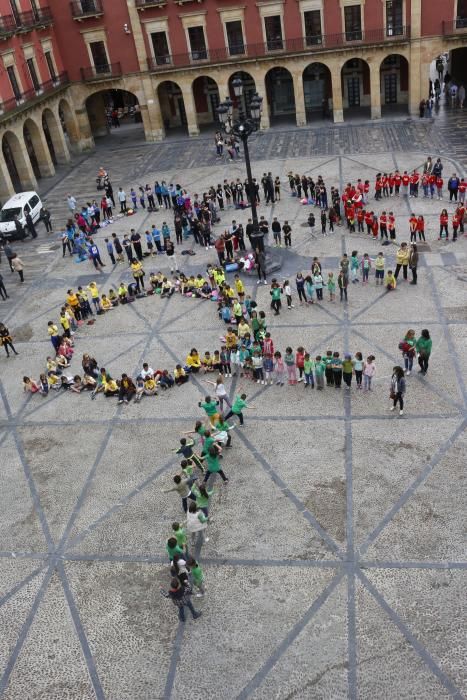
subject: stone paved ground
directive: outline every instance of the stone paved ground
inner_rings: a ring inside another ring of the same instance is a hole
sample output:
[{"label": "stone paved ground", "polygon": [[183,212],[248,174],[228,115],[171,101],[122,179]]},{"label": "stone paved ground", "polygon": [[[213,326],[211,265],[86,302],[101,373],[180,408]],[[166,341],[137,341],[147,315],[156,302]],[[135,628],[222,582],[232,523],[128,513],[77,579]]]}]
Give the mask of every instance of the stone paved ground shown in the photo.
[{"label": "stone paved ground", "polygon": [[[44,400],[22,394],[20,376],[38,376],[50,347],[46,334],[46,320],[56,319],[66,288],[95,279],[92,268],[62,259],[55,236],[17,246],[26,264],[25,289],[2,268],[12,299],[2,304],[3,317],[16,337],[20,357],[1,361],[0,449],[3,478],[0,501],[0,696],[9,699],[103,698],[129,700],[164,698],[437,698],[465,696],[465,509],[467,291],[465,281],[467,241],[438,244],[435,229],[440,204],[419,200],[415,210],[427,217],[429,250],[423,255],[417,288],[402,283],[390,297],[373,286],[350,286],[348,306],[329,302],[267,318],[277,347],[305,345],[315,354],[329,348],[377,355],[377,377],[372,394],[304,391],[303,387],[258,387],[236,378],[227,381],[231,395],[245,388],[254,408],[248,413],[245,428],[233,430],[233,449],[224,456],[229,487],[215,486],[209,541],[199,554],[206,573],[207,597],[197,604],[205,616],[179,626],[173,607],[158,592],[168,579],[163,545],[172,521],[183,516],[176,497],[165,493],[177,463],[173,453],[181,431],[189,430],[200,415],[196,402],[208,391],[201,377],[156,399],[122,407],[110,400],[60,394]],[[442,155],[449,173],[449,149],[438,148],[426,124],[405,123],[400,133],[392,122],[310,132],[303,130],[262,135],[255,144],[257,176],[267,169],[284,176],[289,169],[323,175],[336,186],[359,176],[373,178],[377,169],[420,166],[428,152]],[[221,326],[210,302],[153,297],[113,311],[77,333],[75,369],[83,352],[89,351],[113,374],[137,370],[145,358],[158,367],[172,367],[193,345],[203,350],[218,348]],[[44,183],[48,201],[59,221],[67,190],[84,199],[93,194],[93,177],[101,161],[124,187],[156,177],[179,180],[193,193],[230,173],[226,163],[216,163],[205,140],[147,146],[128,134],[121,150],[113,138],[62,175],[61,183]],[[342,232],[313,241],[302,224],[309,211],[287,195],[285,186],[282,201],[260,212],[293,223],[293,251],[284,258],[281,277],[309,267],[310,255],[320,255],[326,271],[335,270],[342,251],[378,252],[379,244]],[[408,380],[406,413],[401,419],[388,412],[388,379],[394,364],[401,362],[397,344],[407,328],[430,328],[435,346],[427,378],[414,374]],[[107,266],[99,278],[104,290],[129,277],[125,268]],[[160,212],[152,218],[139,214],[112,227],[120,233],[165,218]],[[199,249],[196,256],[183,260],[185,270],[201,271],[213,254]],[[407,232],[408,203],[393,199],[401,239]],[[268,310],[268,288],[247,279],[248,291]],[[145,267],[168,270],[163,258]],[[231,169],[233,176],[244,175],[242,162]],[[454,150],[452,168],[464,158]],[[372,134],[371,149],[363,134]]]}]

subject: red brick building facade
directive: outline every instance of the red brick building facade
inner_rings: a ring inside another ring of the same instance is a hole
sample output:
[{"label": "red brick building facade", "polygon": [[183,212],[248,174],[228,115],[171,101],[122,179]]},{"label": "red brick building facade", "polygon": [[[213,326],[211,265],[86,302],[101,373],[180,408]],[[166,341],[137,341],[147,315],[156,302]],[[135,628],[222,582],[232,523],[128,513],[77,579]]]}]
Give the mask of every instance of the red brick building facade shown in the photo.
[{"label": "red brick building facade", "polygon": [[263,129],[276,120],[289,119],[301,126],[323,118],[342,121],[354,112],[377,119],[394,107],[416,114],[420,99],[428,94],[428,67],[437,54],[467,48],[467,0],[443,0],[442,4],[425,0],[263,0],[238,2],[219,0],[0,0],[0,122],[3,158],[0,173],[0,199],[15,189],[33,186],[39,177],[50,175],[58,162],[69,160],[71,149],[82,150],[93,146],[93,138],[109,129],[105,110],[114,105],[122,111],[135,108],[148,140],[160,140],[168,129],[183,128],[191,135],[215,121],[217,105],[230,93],[232,77],[241,73],[245,84],[244,107],[256,90],[264,99]]}]

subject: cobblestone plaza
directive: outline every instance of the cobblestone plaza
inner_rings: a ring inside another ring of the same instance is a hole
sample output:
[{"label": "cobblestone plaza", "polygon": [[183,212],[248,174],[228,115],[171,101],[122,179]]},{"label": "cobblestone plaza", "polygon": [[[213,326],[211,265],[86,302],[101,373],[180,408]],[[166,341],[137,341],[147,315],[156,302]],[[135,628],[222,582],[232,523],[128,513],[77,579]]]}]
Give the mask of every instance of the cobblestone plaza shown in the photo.
[{"label": "cobblestone plaza", "polygon": [[[57,320],[67,289],[96,280],[104,292],[131,277],[125,266],[112,267],[105,250],[104,232],[124,233],[172,218],[163,211],[120,219],[96,236],[106,268],[100,273],[61,254],[58,230],[66,215],[66,195],[70,191],[80,203],[95,197],[94,178],[100,164],[109,170],[115,190],[165,179],[199,193],[227,178],[244,177],[244,162],[215,159],[212,137],[147,144],[130,130],[99,142],[96,151],[61,169],[54,180],[42,181],[57,233],[13,245],[25,263],[25,283],[21,286],[4,261],[1,270],[10,298],[0,309],[21,355],[0,361],[0,451],[3,476],[0,500],[0,697],[10,700],[217,698],[459,698],[466,697],[465,603],[467,294],[467,238],[448,243],[437,241],[439,212],[445,201],[391,199],[400,241],[407,240],[410,206],[427,221],[427,245],[421,255],[417,287],[400,282],[391,295],[374,286],[350,285],[348,304],[328,301],[271,315],[269,289],[244,276],[248,292],[267,313],[268,325],[277,348],[305,346],[314,356],[329,349],[376,355],[377,373],[373,392],[304,391],[303,386],[260,386],[235,377],[226,381],[231,396],[244,389],[251,403],[243,429],[236,426],[222,465],[231,480],[227,488],[215,483],[209,541],[197,552],[206,574],[206,596],[194,602],[204,617],[179,624],[174,606],[159,594],[169,581],[165,544],[173,521],[184,518],[177,495],[165,493],[180,462],[174,453],[181,435],[203,416],[197,402],[210,391],[202,376],[193,377],[188,385],[124,406],[111,399],[60,392],[46,399],[24,395],[20,381],[24,374],[37,378],[50,351],[46,321]],[[445,179],[453,172],[465,175],[465,117],[461,113],[439,122],[406,120],[315,129],[274,130],[256,136],[252,146],[254,177],[268,170],[282,179],[282,200],[267,208],[262,201],[258,214],[292,223],[292,251],[282,251],[281,280],[310,269],[311,256],[319,256],[325,273],[336,272],[343,252],[376,255],[381,244],[341,227],[326,237],[311,238],[305,223],[310,210],[288,194],[287,171],[323,176],[329,189],[360,178],[373,182],[376,172],[420,168],[427,155],[443,158]],[[87,351],[114,376],[137,373],[143,362],[171,370],[195,346],[201,351],[218,349],[223,328],[214,303],[176,296],[168,300],[153,296],[113,310],[77,332],[72,373],[79,372],[81,355]],[[429,329],[434,343],[427,377],[415,373],[408,378],[404,417],[389,412],[389,381],[393,366],[402,362],[398,344],[408,328]],[[182,256],[176,249],[182,271],[203,272],[216,251],[195,247],[196,256]],[[226,209],[215,233],[235,219],[245,222],[248,213]],[[145,263],[146,271],[169,270],[165,257]],[[395,246],[386,248],[387,270],[395,260]],[[371,200],[376,213],[385,207]]]}]

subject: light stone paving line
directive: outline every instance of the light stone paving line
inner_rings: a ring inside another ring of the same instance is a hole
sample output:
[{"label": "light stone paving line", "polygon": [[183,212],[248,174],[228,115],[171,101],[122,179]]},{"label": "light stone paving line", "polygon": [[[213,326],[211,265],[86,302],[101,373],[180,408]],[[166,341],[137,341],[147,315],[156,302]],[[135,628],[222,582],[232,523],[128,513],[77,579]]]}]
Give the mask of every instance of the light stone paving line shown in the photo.
[{"label": "light stone paving line", "polygon": [[6,593],[0,598],[0,608],[5,604],[36,577],[43,571],[46,565],[45,564],[32,571],[31,573],[16,584]]},{"label": "light stone paving line", "polygon": [[[461,414],[464,414],[465,410],[464,406],[451,398],[451,396],[441,389],[427,380],[425,376],[423,378],[416,375],[411,375],[414,380],[426,387],[437,397],[441,397]],[[353,334],[358,336],[365,342],[370,344],[383,355],[392,361],[396,365],[400,363],[400,359],[396,358],[388,353],[384,348],[370,339],[365,335],[359,331],[352,329]]]},{"label": "light stone paving line", "polygon": [[378,537],[382,531],[407,502],[415,493],[420,486],[425,482],[436,467],[455,443],[459,437],[467,427],[467,419],[465,417],[448,439],[444,441],[436,453],[419,474],[412,482],[408,489],[403,493],[374,529],[365,539],[359,548],[360,556],[364,556],[369,547]]},{"label": "light stone paving line", "polygon": [[[343,401],[345,438],[344,445],[344,464],[346,480],[346,560],[350,563],[346,574],[347,582],[347,609],[348,695],[351,700],[355,700],[358,694],[357,685],[356,603],[355,596],[355,557],[354,534],[353,485],[353,445],[352,422],[352,406],[350,392],[344,387]],[[344,301],[343,331],[344,353],[349,351],[349,336],[352,323],[350,319],[348,302]],[[341,242],[342,254],[346,254],[346,242],[345,231],[344,228],[341,232]],[[341,192],[343,187],[342,176],[342,159],[339,158],[339,171],[341,187]]]},{"label": "light stone paving line", "polygon": [[105,700],[105,695],[99,678],[94,660],[89,645],[84,628],[82,624],[76,602],[71,591],[67,575],[62,561],[57,563],[56,570],[60,578],[73,623],[83,654],[94,692],[96,696],[96,700]]},{"label": "light stone paving line", "polygon": [[402,634],[429,669],[437,678],[455,700],[464,700],[464,696],[457,688],[451,680],[441,669],[427,650],[412,633],[399,616],[387,602],[377,589],[363,573],[362,571],[357,571],[357,575],[365,587],[373,596],[383,610]]},{"label": "light stone paving line", "polygon": [[313,618],[323,605],[330,597],[345,575],[345,571],[340,571],[332,580],[315,600],[302,617],[292,628],[286,636],[249,682],[237,696],[237,700],[247,700],[261,685],[264,680],[283,655],[290,647],[296,639]]},{"label": "light stone paving line", "polygon": [[24,623],[21,628],[17,641],[9,658],[3,675],[0,681],[0,700],[4,695],[9,683],[10,677],[23,646],[40,604],[44,596],[49,583],[54,571],[54,567],[52,563],[48,569],[40,588],[35,597],[28,615]]},{"label": "light stone paving line", "polygon": [[395,569],[436,570],[448,570],[452,569],[457,570],[467,570],[467,562],[439,561],[435,562],[431,561],[426,562],[422,561],[411,561],[407,562],[393,561],[360,561],[359,565],[361,569]]}]

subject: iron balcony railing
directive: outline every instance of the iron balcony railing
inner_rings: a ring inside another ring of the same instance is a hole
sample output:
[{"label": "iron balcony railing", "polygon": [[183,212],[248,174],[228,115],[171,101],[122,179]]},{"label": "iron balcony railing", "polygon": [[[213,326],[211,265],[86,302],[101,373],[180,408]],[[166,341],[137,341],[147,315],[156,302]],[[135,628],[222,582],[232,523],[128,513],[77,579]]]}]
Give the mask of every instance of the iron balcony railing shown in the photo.
[{"label": "iron balcony railing", "polygon": [[109,64],[108,63],[95,66],[92,66],[81,68],[81,76],[83,81],[100,80],[118,77],[121,77],[122,71],[120,62]]},{"label": "iron balcony railing", "polygon": [[223,62],[242,58],[259,58],[277,54],[290,54],[306,52],[315,53],[353,46],[366,45],[388,42],[406,41],[410,35],[410,28],[406,26],[370,30],[326,35],[317,35],[292,39],[273,39],[263,43],[239,45],[235,47],[224,47],[217,49],[210,49],[180,54],[164,55],[148,58],[148,69],[156,72],[198,64]]},{"label": "iron balcony railing", "polygon": [[452,21],[443,21],[442,25],[443,31],[443,35],[447,35],[456,34],[460,32],[467,30],[467,18],[458,17]]},{"label": "iron balcony railing", "polygon": [[19,32],[29,31],[35,28],[44,27],[53,23],[53,16],[49,7],[43,7],[35,10],[7,15],[0,16],[0,38],[5,38]]},{"label": "iron balcony railing", "polygon": [[104,13],[102,0],[72,0],[70,4],[72,15],[74,19],[80,19],[88,17],[93,17],[101,15]]},{"label": "iron balcony railing", "polygon": [[167,4],[167,0],[136,0],[135,4],[137,9],[142,9],[146,8],[163,6]]},{"label": "iron balcony railing", "polygon": [[51,79],[41,84],[37,89],[32,88],[0,103],[0,113],[4,113],[26,104],[32,100],[45,94],[52,92],[58,88],[69,84],[68,74],[64,72]]}]

